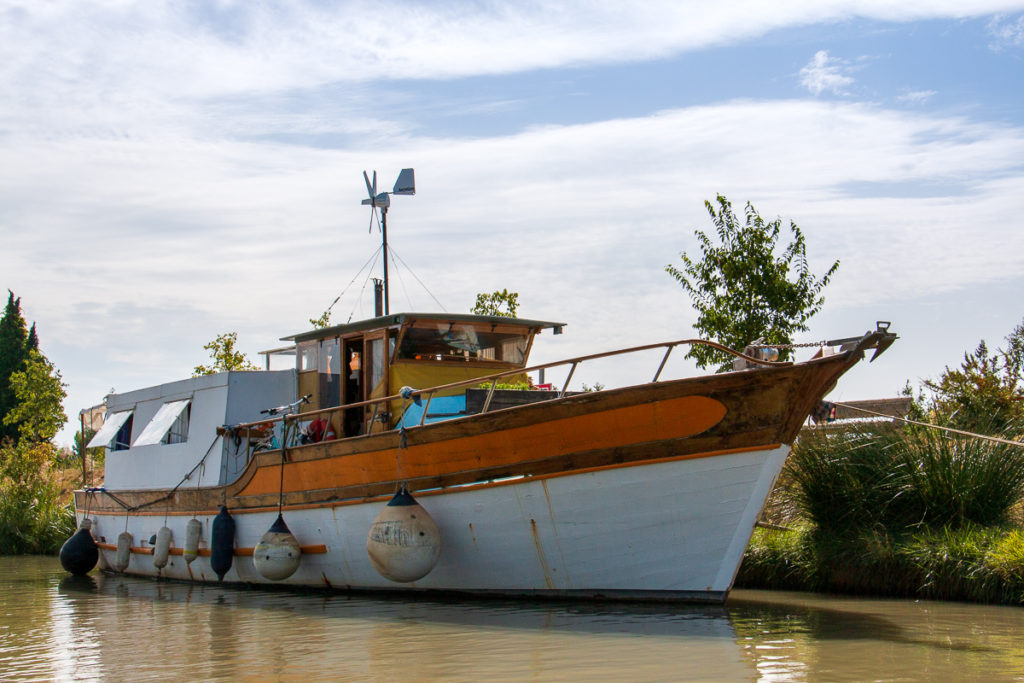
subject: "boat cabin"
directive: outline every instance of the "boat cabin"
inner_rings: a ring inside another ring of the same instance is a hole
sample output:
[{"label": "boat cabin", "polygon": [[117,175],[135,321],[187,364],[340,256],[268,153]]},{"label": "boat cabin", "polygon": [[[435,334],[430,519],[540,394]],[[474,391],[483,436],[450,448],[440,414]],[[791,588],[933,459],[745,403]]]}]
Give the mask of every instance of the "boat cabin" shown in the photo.
[{"label": "boat cabin", "polygon": [[181,484],[187,477],[191,485],[214,486],[231,482],[245,469],[248,453],[231,439],[219,439],[218,427],[257,420],[266,408],[295,401],[295,374],[293,369],[269,372],[243,371],[220,372],[108,396],[104,400],[106,418],[101,428],[88,443],[88,447],[106,447],[105,486],[112,489],[143,489],[166,488]]},{"label": "boat cabin", "polygon": [[[526,367],[534,336],[546,328],[560,334],[563,323],[475,315],[403,313],[296,334],[283,339],[294,344],[264,354],[280,354],[296,355],[294,370],[220,372],[105,397],[106,420],[87,446],[106,447],[106,486],[118,489],[170,488],[185,481],[202,486],[224,485],[240,476],[253,452],[249,441],[236,435],[218,441],[218,434],[235,425],[257,422],[309,395],[308,401],[299,404],[300,414],[330,408],[342,408],[300,423],[304,431],[302,443],[363,435],[404,426],[449,419],[479,411],[479,407],[467,409],[467,395],[474,394],[465,385],[437,392],[429,403],[430,411],[423,416],[424,405],[400,399],[366,406],[363,402],[398,394],[403,386],[424,389]],[[526,374],[511,376],[504,382],[528,384]],[[326,423],[315,436],[310,428],[316,420]],[[262,447],[277,448],[273,433]]]},{"label": "boat cabin", "polygon": [[[548,328],[560,334],[565,323],[465,314],[400,313],[296,334],[281,339],[295,343],[297,395],[311,397],[299,410],[303,412],[339,407],[397,394],[402,387],[422,389],[471,379],[526,366],[535,335]],[[419,424],[421,407],[396,401],[385,411],[379,406],[359,406],[333,413],[326,431],[342,438],[395,428],[402,424]],[[438,417],[454,417],[465,412],[465,386],[436,394],[432,408]]]}]

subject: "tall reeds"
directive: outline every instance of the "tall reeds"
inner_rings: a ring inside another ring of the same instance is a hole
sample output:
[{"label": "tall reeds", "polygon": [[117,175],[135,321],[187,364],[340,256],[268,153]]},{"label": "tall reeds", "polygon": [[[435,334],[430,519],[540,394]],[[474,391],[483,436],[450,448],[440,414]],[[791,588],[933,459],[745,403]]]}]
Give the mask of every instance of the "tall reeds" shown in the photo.
[{"label": "tall reeds", "polygon": [[924,429],[890,429],[821,431],[802,436],[787,465],[790,484],[788,493],[800,509],[821,532],[844,533],[879,527],[895,533],[925,529],[960,528],[966,525],[989,526],[1005,523],[1012,508],[1024,497],[1024,448]]}]

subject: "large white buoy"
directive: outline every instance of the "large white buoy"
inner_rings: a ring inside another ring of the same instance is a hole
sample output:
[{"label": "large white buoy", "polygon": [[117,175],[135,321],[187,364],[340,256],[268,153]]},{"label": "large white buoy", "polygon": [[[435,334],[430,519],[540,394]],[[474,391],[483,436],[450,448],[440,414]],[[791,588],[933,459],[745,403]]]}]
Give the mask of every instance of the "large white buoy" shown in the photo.
[{"label": "large white buoy", "polygon": [[415,581],[425,576],[432,570],[440,556],[441,542],[439,530],[435,522],[421,505],[403,487],[392,499],[376,518],[369,530],[367,541],[367,553],[376,571],[389,580],[402,583]]},{"label": "large white buoy", "polygon": [[183,549],[183,556],[187,564],[191,564],[198,556],[198,551],[202,528],[202,523],[197,519],[193,518],[188,521],[186,525],[184,546]]},{"label": "large white buoy", "polygon": [[158,531],[156,535],[156,542],[154,547],[153,560],[153,564],[157,569],[161,569],[167,565],[169,557],[170,547],[172,536],[172,530],[166,526],[162,526]]},{"label": "large white buoy", "polygon": [[299,567],[301,555],[301,550],[298,542],[285,523],[280,513],[275,522],[263,536],[254,548],[253,559],[255,567],[260,574],[270,580],[278,581],[290,577]]},{"label": "large white buoy", "polygon": [[117,546],[115,562],[115,569],[119,572],[124,572],[129,566],[133,537],[130,532],[126,531],[119,534],[117,541]]}]

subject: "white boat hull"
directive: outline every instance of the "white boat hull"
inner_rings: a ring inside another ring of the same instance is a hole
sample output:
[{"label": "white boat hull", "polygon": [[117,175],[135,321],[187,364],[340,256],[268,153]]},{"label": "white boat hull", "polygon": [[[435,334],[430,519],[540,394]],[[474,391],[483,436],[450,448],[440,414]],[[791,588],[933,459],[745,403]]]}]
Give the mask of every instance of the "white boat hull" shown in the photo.
[{"label": "white boat hull", "polygon": [[[301,546],[318,550],[303,554],[298,571],[282,582],[268,581],[255,570],[251,556],[236,555],[224,582],[314,587],[355,590],[411,590],[474,593],[684,600],[720,602],[726,597],[759,514],[788,454],[789,445],[775,448],[609,467],[569,474],[516,479],[414,494],[440,527],[442,549],[438,563],[423,579],[405,584],[392,582],[375,571],[366,553],[367,531],[387,500],[336,503],[283,509],[285,520]],[[168,565],[159,571],[144,547],[133,552],[126,574],[215,583],[208,554],[189,563],[173,551]],[[182,544],[189,515],[169,514],[155,509],[127,516],[127,527],[136,539],[149,539],[164,523],[172,529],[174,545]],[[277,517],[277,509],[256,511],[232,511],[237,525],[235,548],[253,548]],[[113,540],[125,527],[125,515],[92,514],[94,535]],[[202,548],[208,548],[213,515],[203,516]],[[103,549],[105,567],[113,566],[115,550]]]}]

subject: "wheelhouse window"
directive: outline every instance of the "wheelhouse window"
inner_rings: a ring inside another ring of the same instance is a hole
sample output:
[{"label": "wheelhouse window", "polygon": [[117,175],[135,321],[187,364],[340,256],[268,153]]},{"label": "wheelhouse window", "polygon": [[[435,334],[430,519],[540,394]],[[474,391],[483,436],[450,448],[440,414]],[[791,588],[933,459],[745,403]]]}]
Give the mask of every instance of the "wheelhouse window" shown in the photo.
[{"label": "wheelhouse window", "polygon": [[413,323],[405,330],[398,353],[398,359],[429,361],[488,361],[519,365],[525,364],[530,338],[530,332],[519,327],[472,323],[424,322]]},{"label": "wheelhouse window", "polygon": [[164,403],[152,419],[132,445],[134,447],[161,443],[166,444],[182,443],[187,441],[191,399],[186,399]]},{"label": "wheelhouse window", "polygon": [[341,404],[341,357],[340,342],[338,338],[322,340],[320,348],[319,365],[319,380],[320,408],[335,407]]},{"label": "wheelhouse window", "polygon": [[128,410],[109,414],[100,430],[96,433],[87,445],[88,448],[101,447],[107,447],[115,451],[129,449],[133,420],[133,410]]},{"label": "wheelhouse window", "polygon": [[297,370],[300,372],[315,371],[318,369],[318,352],[319,340],[300,342],[297,346]]}]

